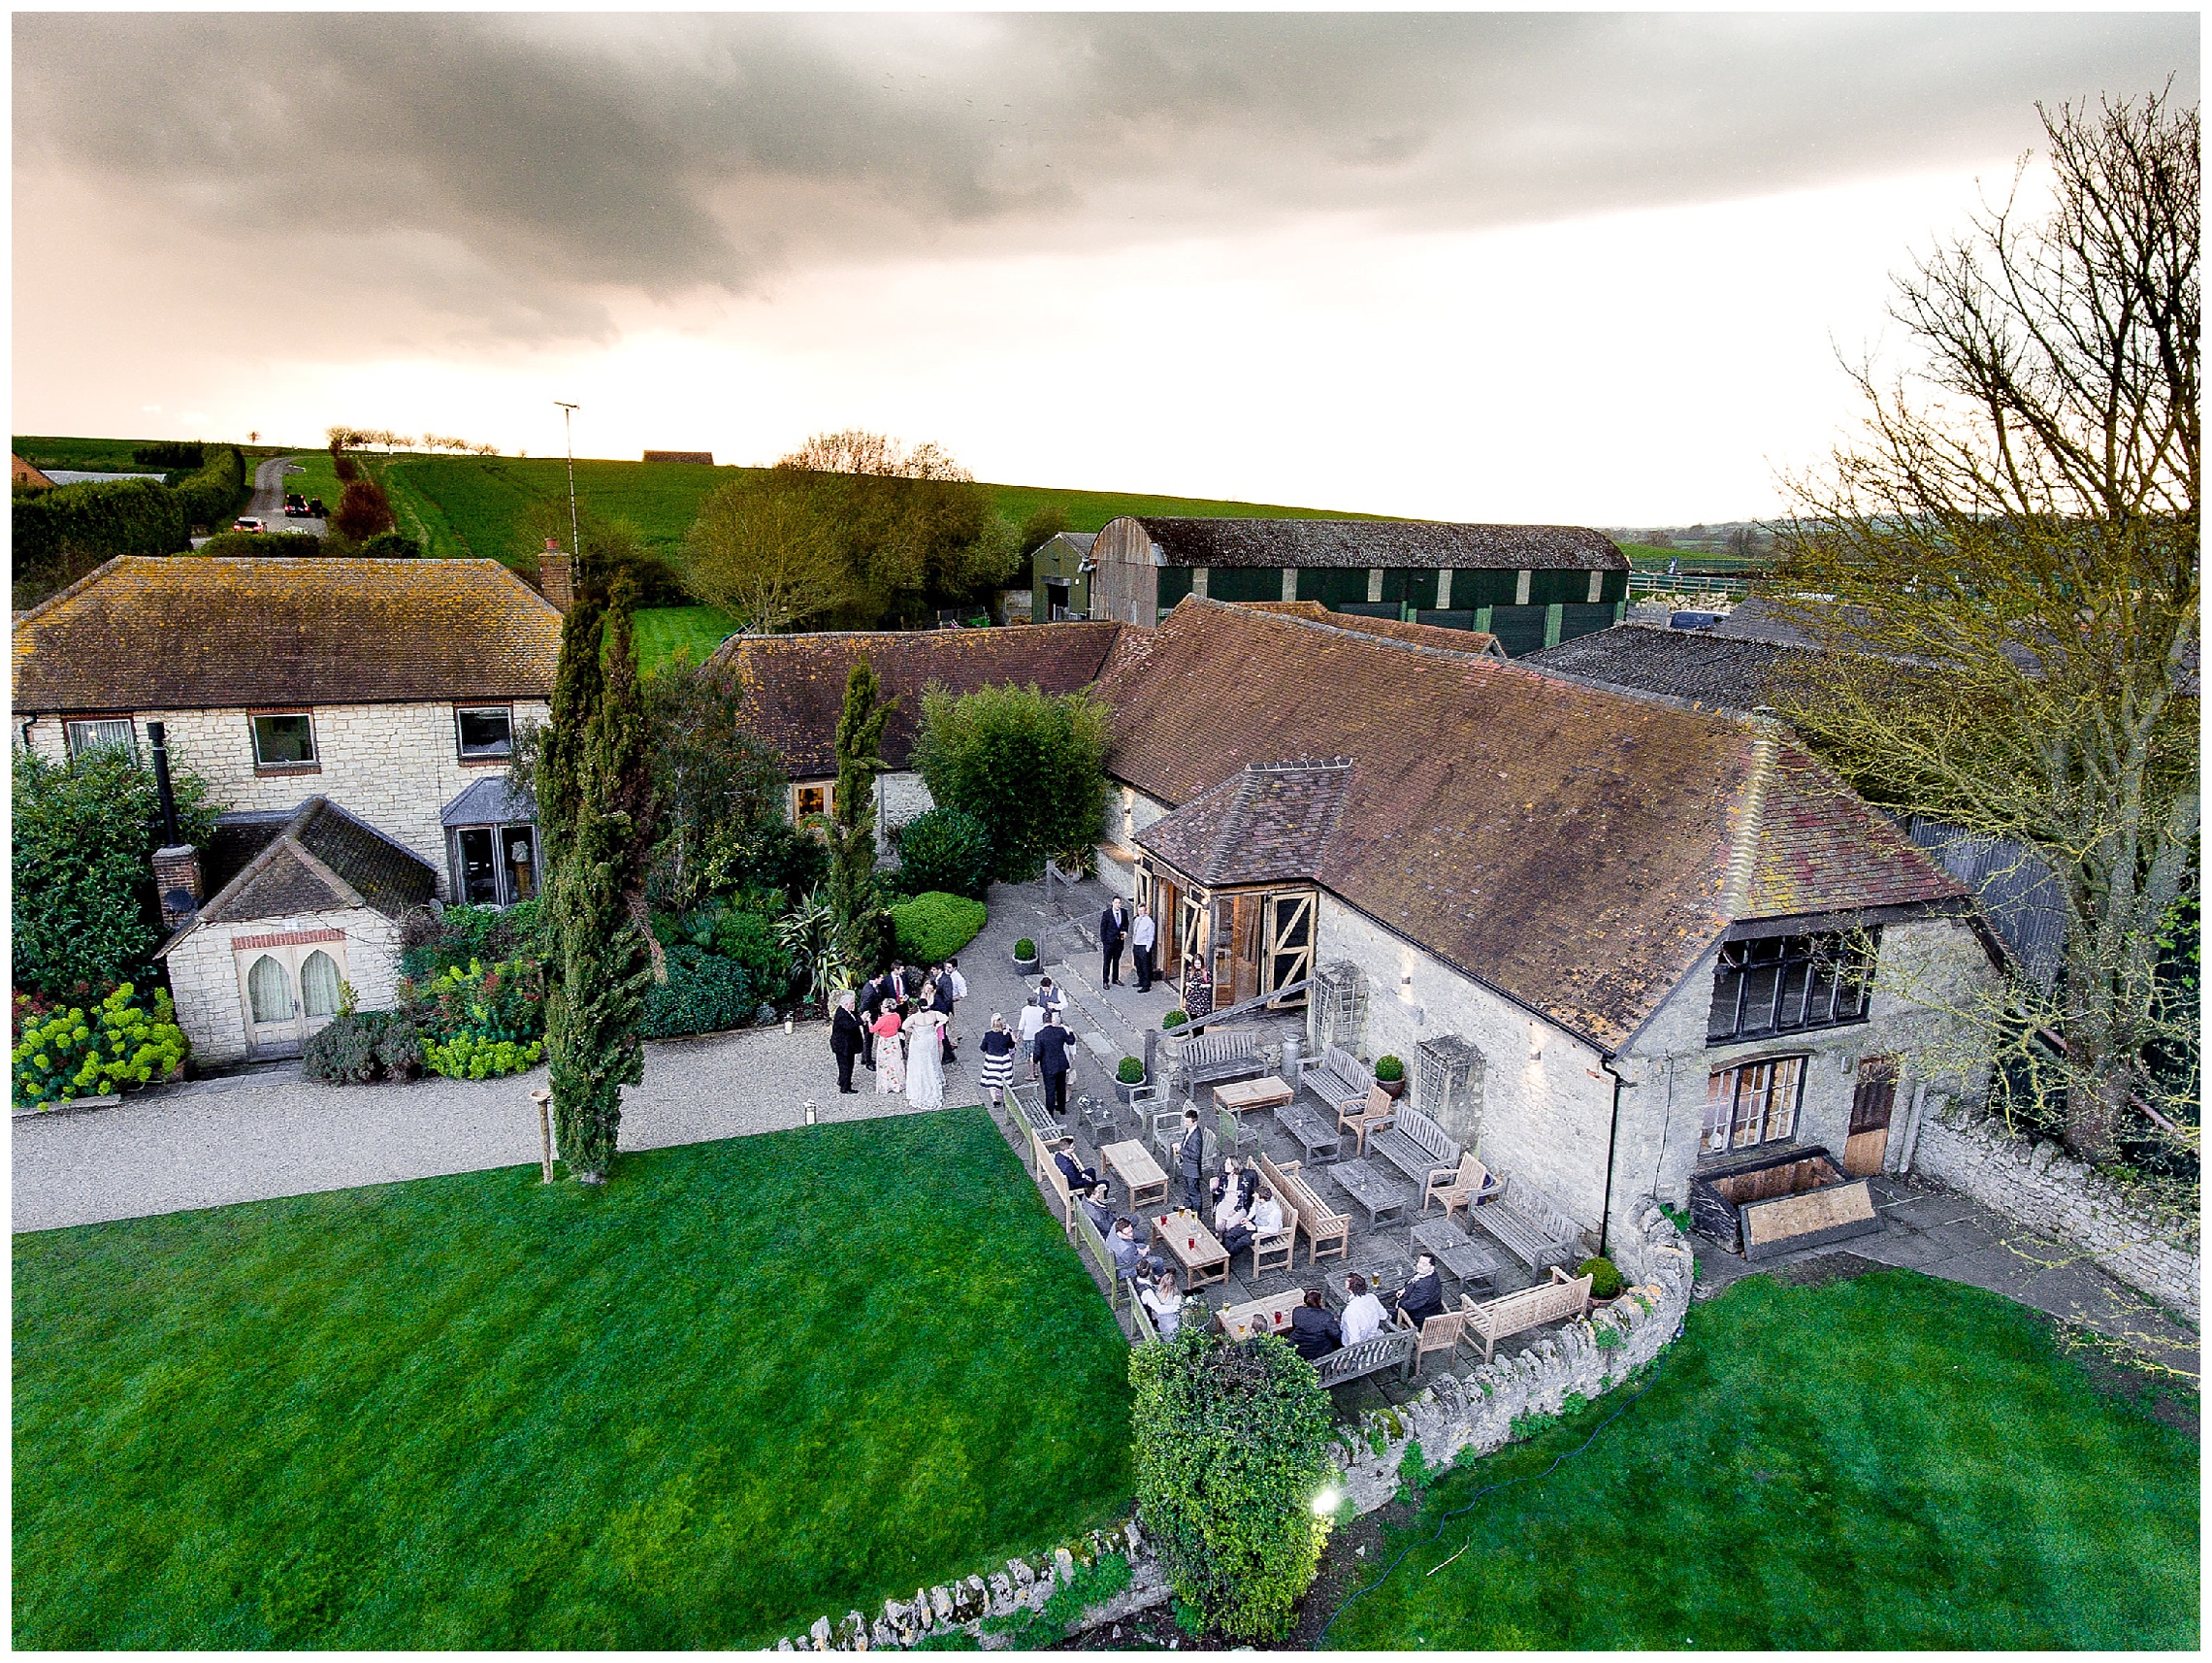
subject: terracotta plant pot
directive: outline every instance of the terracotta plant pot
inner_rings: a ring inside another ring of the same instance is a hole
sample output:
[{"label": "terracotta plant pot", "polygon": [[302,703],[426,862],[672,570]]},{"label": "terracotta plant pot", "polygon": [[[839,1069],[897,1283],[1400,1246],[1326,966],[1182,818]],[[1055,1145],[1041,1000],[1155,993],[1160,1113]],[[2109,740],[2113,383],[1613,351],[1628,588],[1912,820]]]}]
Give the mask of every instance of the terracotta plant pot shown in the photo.
[{"label": "terracotta plant pot", "polygon": [[1382,1081],[1379,1080],[1375,1083],[1393,1100],[1401,1098],[1408,1083],[1402,1078],[1395,1081]]}]

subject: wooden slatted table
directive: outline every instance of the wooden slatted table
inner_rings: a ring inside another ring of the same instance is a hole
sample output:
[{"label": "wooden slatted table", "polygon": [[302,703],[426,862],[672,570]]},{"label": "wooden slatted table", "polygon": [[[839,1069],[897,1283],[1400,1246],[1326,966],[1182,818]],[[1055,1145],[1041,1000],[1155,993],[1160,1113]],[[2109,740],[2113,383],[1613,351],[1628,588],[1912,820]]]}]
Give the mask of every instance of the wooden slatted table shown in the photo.
[{"label": "wooden slatted table", "polygon": [[1196,1216],[1184,1208],[1155,1219],[1155,1248],[1166,1250],[1180,1262],[1188,1275],[1188,1288],[1227,1282],[1229,1256],[1224,1247]]},{"label": "wooden slatted table", "polygon": [[1384,1177],[1363,1158],[1335,1162],[1327,1169],[1339,1188],[1368,1214],[1371,1229],[1388,1222],[1401,1222],[1408,1198],[1402,1187]]},{"label": "wooden slatted table", "polygon": [[1223,1111],[1241,1116],[1246,1111],[1272,1107],[1291,1101],[1294,1090],[1277,1077],[1264,1076],[1227,1083],[1213,1088],[1216,1105]]},{"label": "wooden slatted table", "polygon": [[1486,1243],[1477,1241],[1454,1221],[1448,1218],[1432,1218],[1414,1226],[1411,1239],[1416,1248],[1430,1252],[1444,1270],[1461,1284],[1482,1283],[1494,1291],[1496,1280],[1504,1267],[1503,1257]]},{"label": "wooden slatted table", "polygon": [[1303,1306],[1306,1292],[1302,1287],[1295,1287],[1278,1294],[1222,1309],[1217,1319],[1224,1335],[1232,1339],[1246,1339],[1261,1333],[1289,1334],[1292,1313]]},{"label": "wooden slatted table", "polygon": [[1131,1212],[1150,1202],[1166,1200],[1169,1177],[1142,1143],[1131,1140],[1106,1145],[1099,1153],[1109,1171],[1121,1179],[1128,1190]]}]

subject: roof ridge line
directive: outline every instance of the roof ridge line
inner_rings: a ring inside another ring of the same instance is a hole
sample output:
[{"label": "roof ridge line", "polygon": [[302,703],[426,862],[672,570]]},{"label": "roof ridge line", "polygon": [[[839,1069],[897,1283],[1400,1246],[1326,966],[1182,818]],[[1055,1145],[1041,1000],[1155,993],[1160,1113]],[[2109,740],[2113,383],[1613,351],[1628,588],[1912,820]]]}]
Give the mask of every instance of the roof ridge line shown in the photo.
[{"label": "roof ridge line", "polygon": [[1347,638],[1430,655],[1447,660],[1510,665],[1512,661],[1498,661],[1484,651],[1442,647],[1398,636],[1329,623],[1286,610],[1265,610],[1240,603],[1222,602],[1193,594],[1186,597],[1178,605],[1192,603],[1249,616],[1274,618],[1301,628],[1323,631]]},{"label": "roof ridge line", "polygon": [[349,902],[352,908],[367,908],[369,904],[365,897],[344,878],[316,856],[290,830],[274,842],[289,847],[296,858],[316,876],[328,884],[339,897]]},{"label": "roof ridge line", "polygon": [[1728,862],[1722,889],[1722,911],[1734,921],[1748,903],[1751,881],[1764,830],[1765,799],[1776,768],[1779,744],[1775,734],[1765,730],[1755,736],[1742,818]]}]

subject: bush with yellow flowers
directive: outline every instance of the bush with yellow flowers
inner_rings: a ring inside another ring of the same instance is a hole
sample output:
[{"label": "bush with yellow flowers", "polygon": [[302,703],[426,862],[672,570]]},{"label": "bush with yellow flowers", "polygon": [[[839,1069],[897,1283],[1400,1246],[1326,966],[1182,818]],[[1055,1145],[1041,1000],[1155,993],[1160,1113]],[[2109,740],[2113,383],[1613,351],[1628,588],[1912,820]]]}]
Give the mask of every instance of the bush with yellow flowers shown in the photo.
[{"label": "bush with yellow flowers", "polygon": [[96,1002],[53,1008],[43,1013],[23,1010],[26,1001],[18,997],[17,1039],[13,1052],[14,1083],[17,1102],[42,1105],[114,1092],[168,1076],[180,1066],[189,1045],[175,1020],[174,1004],[167,990],[155,990],[150,1009],[140,1000],[134,985],[125,981]]}]

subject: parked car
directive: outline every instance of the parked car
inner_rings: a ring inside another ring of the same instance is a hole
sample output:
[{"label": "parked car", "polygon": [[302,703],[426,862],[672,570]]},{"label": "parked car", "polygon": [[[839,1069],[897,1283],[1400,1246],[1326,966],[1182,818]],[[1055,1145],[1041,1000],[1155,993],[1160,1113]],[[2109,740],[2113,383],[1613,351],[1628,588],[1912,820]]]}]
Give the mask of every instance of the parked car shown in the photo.
[{"label": "parked car", "polygon": [[307,517],[308,511],[306,500],[300,494],[287,494],[284,503],[284,512],[287,517]]},{"label": "parked car", "polygon": [[256,517],[240,517],[234,522],[233,531],[246,533],[263,533],[267,529],[264,521]]}]

